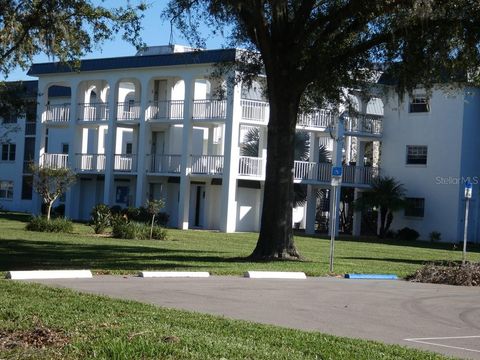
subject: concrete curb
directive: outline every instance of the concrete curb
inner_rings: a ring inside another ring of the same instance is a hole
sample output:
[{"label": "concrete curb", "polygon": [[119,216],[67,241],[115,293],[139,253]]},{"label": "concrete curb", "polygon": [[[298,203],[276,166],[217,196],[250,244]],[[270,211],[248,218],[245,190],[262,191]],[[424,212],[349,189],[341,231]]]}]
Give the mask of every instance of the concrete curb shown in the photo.
[{"label": "concrete curb", "polygon": [[91,278],[93,277],[90,270],[35,270],[31,271],[9,271],[6,275],[6,279],[17,280],[42,279],[60,279]]},{"label": "concrete curb", "polygon": [[305,279],[307,278],[305,273],[303,272],[283,272],[277,271],[279,272],[273,271],[247,271],[244,275],[244,277],[248,278],[263,279]]},{"label": "concrete curb", "polygon": [[181,277],[192,278],[206,278],[210,276],[209,272],[192,272],[170,271],[143,271],[138,274],[139,277],[148,278],[177,278]]}]

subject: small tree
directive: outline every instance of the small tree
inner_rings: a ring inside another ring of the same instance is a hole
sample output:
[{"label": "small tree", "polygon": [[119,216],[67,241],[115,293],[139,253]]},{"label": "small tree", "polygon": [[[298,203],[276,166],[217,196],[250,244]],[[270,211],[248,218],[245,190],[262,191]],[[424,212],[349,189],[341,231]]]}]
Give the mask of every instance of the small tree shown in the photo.
[{"label": "small tree", "polygon": [[368,208],[377,207],[380,213],[380,230],[378,236],[383,239],[388,231],[393,220],[393,212],[397,211],[405,207],[405,200],[403,199],[405,192],[405,188],[392,177],[380,176],[373,180],[371,189],[362,193],[361,197],[355,201],[355,207],[360,210]]},{"label": "small tree", "polygon": [[153,229],[156,213],[157,215],[164,206],[164,201],[160,199],[157,200],[150,200],[146,203],[145,207],[147,211],[151,216],[150,241],[152,239]]},{"label": "small tree", "polygon": [[70,188],[76,181],[76,176],[72,170],[68,168],[55,168],[43,167],[35,165],[30,166],[33,176],[33,188],[42,198],[47,207],[47,220],[50,220],[51,216],[51,209],[54,202]]}]

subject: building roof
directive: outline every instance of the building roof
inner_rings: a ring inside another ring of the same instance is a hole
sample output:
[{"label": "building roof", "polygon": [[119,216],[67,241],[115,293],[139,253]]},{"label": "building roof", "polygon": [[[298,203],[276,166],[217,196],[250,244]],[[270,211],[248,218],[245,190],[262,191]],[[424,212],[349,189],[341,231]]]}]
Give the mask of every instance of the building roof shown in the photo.
[{"label": "building roof", "polygon": [[45,74],[66,73],[76,71],[94,71],[123,69],[166,66],[202,64],[226,62],[235,60],[236,53],[236,49],[219,49],[215,50],[206,50],[155,55],[134,56],[96,59],[81,60],[78,69],[71,68],[68,64],[57,62],[33,64],[27,74],[33,76]]}]

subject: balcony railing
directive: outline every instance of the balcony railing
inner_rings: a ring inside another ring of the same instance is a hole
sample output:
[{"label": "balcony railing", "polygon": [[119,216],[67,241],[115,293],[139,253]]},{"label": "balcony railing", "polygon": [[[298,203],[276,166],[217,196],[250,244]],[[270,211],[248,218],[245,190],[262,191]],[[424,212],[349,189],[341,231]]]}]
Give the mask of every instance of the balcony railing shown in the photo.
[{"label": "balcony railing", "polygon": [[113,170],[119,172],[135,172],[137,168],[136,158],[137,160],[136,154],[116,154],[114,157],[114,166]]},{"label": "balcony railing", "polygon": [[44,153],[40,158],[39,165],[42,167],[55,169],[66,168],[68,167],[68,154],[67,154],[66,154]]},{"label": "balcony railing", "polygon": [[381,135],[383,130],[383,117],[379,115],[370,115],[358,115],[346,117],[345,122],[345,131],[347,132],[364,133],[376,135]]},{"label": "balcony railing", "polygon": [[109,111],[108,104],[104,103],[80,103],[78,106],[78,119],[81,121],[90,121],[94,122],[99,121],[107,121],[109,116]]},{"label": "balcony railing", "polygon": [[224,155],[191,155],[191,174],[200,174],[219,175],[223,173],[224,161]]},{"label": "balcony railing", "polygon": [[226,119],[227,100],[194,100],[193,107],[193,120],[203,120]]},{"label": "balcony railing", "polygon": [[255,122],[266,123],[268,122],[269,102],[241,99],[242,116],[242,120],[253,121]]},{"label": "balcony railing", "polygon": [[239,156],[239,175],[244,176],[259,177],[263,177],[263,158],[255,157]]},{"label": "balcony railing", "polygon": [[70,104],[62,104],[60,105],[46,105],[45,111],[42,118],[43,122],[61,124],[70,122]]},{"label": "balcony railing", "polygon": [[334,115],[332,111],[323,109],[317,109],[307,113],[300,113],[298,116],[297,125],[303,127],[322,128],[326,128],[333,124],[334,119]]},{"label": "balcony railing", "polygon": [[[299,161],[295,161],[294,168],[294,179],[299,181],[306,180],[317,181],[323,183],[330,183],[331,179],[331,174],[332,164],[328,163],[319,163]],[[370,185],[373,179],[378,175],[378,167],[366,167],[350,165],[345,165],[343,168],[342,183],[350,185]]]},{"label": "balcony railing", "polygon": [[181,155],[176,155],[178,154],[173,155],[165,154],[160,155],[156,154],[152,154],[154,155],[149,155],[150,159],[150,165],[149,172],[154,173],[169,173],[176,174],[180,173],[181,165]]},{"label": "balcony railing", "polygon": [[183,120],[184,100],[166,100],[162,101],[152,102],[149,107],[147,113],[147,120]]},{"label": "balcony railing", "polygon": [[140,103],[138,102],[120,102],[118,103],[117,104],[117,115],[116,117],[118,121],[138,121],[140,118]]},{"label": "balcony railing", "polygon": [[104,154],[76,154],[76,170],[80,172],[104,172],[105,168],[106,158]]}]

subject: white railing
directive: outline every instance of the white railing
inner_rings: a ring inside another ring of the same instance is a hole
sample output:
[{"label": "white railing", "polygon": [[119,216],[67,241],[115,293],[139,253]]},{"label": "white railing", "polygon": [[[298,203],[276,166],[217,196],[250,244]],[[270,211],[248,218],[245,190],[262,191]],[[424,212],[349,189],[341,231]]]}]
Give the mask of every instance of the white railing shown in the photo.
[{"label": "white railing", "polygon": [[191,155],[191,173],[194,174],[211,174],[209,175],[221,174],[223,173],[224,161],[224,155]]},{"label": "white railing", "polygon": [[381,135],[383,130],[383,117],[379,115],[365,115],[361,115],[349,116],[345,118],[345,132],[351,132],[366,133],[376,135]]},{"label": "white railing", "polygon": [[152,102],[149,107],[147,113],[147,120],[183,120],[184,102],[183,100],[167,100],[163,101]]},{"label": "white railing", "polygon": [[68,167],[68,154],[60,154],[48,153],[44,153],[40,158],[40,160],[39,165],[42,167],[55,169],[66,168]]},{"label": "white railing", "polygon": [[326,128],[330,126],[334,123],[334,115],[332,111],[323,109],[317,109],[307,113],[301,113],[298,115],[297,124],[299,126],[305,127],[322,128]]},{"label": "white railing", "polygon": [[194,100],[193,107],[193,119],[196,120],[226,119],[227,100]]},{"label": "white railing", "polygon": [[78,121],[107,121],[109,116],[109,111],[108,104],[104,103],[78,103]]},{"label": "white railing", "polygon": [[63,104],[61,105],[46,105],[46,109],[43,115],[43,122],[52,123],[68,123],[70,120],[70,104]]},{"label": "white railing", "polygon": [[118,103],[117,104],[117,115],[116,117],[118,121],[138,121],[140,118],[140,103],[138,102],[120,102]]},{"label": "white railing", "polygon": [[239,156],[239,175],[243,176],[262,177],[263,175],[263,159],[258,157]]},{"label": "white railing", "polygon": [[[304,180],[311,180],[329,184],[331,180],[331,174],[332,164],[328,163],[318,163],[302,161],[294,161],[294,179],[299,181]],[[349,165],[345,165],[343,168],[342,183],[350,185],[370,185],[375,177],[378,176],[379,170],[377,167],[365,167]]]},{"label": "white railing", "polygon": [[116,154],[114,157],[114,166],[113,170],[115,171],[124,172],[132,172],[136,171],[136,154]]},{"label": "white railing", "polygon": [[242,116],[242,120],[252,121],[264,123],[268,122],[269,102],[241,99]]},{"label": "white railing", "polygon": [[181,165],[181,155],[176,155],[163,154],[161,155],[155,154],[151,155],[147,155],[150,157],[150,166],[149,171],[152,173],[171,173],[176,174],[180,173]]},{"label": "white railing", "polygon": [[105,171],[106,158],[104,154],[76,154],[76,170],[83,172],[101,172]]}]

